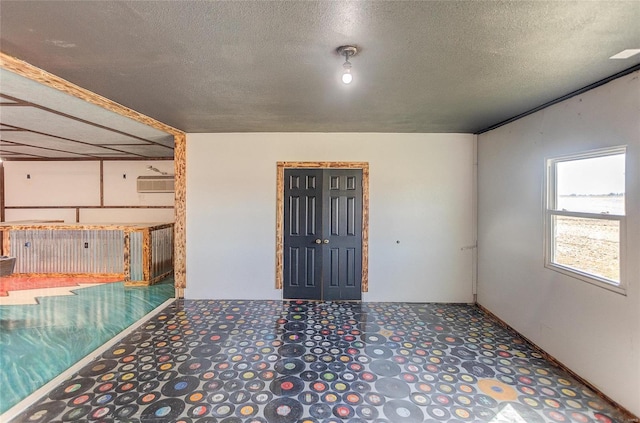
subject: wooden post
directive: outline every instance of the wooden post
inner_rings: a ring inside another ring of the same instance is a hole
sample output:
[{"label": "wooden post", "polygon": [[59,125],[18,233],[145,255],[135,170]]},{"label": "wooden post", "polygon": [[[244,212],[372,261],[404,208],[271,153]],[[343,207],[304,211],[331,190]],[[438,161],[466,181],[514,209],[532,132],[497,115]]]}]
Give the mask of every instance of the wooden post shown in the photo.
[{"label": "wooden post", "polygon": [[282,289],[284,280],[284,197],[284,176],[285,162],[277,162],[277,184],[276,213],[276,280],[275,289]]},{"label": "wooden post", "polygon": [[174,249],[174,281],[177,299],[184,297],[184,289],[186,286],[186,134],[174,135],[175,198],[174,205],[175,203]]},{"label": "wooden post", "polygon": [[4,229],[2,233],[2,254],[8,256],[9,256],[11,252],[10,245],[10,229]]},{"label": "wooden post", "polygon": [[152,255],[151,246],[151,241],[150,228],[145,228],[142,233],[142,261],[143,277],[143,281],[149,284],[151,279],[151,253]]},{"label": "wooden post", "polygon": [[124,282],[131,282],[130,259],[130,231],[126,230],[124,232],[124,258],[123,256],[124,264]]},{"label": "wooden post", "polygon": [[4,222],[5,220],[5,185],[4,170],[4,166],[2,161],[0,161],[0,222]]}]

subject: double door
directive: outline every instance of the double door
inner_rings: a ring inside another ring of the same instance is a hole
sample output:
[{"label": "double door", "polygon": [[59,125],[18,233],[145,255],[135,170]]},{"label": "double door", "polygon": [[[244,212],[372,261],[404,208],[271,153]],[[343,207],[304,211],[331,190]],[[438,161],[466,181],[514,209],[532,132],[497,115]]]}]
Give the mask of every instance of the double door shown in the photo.
[{"label": "double door", "polygon": [[312,169],[296,168],[284,170],[284,272],[283,295],[285,299],[338,300],[361,300],[362,264],[362,169]]}]

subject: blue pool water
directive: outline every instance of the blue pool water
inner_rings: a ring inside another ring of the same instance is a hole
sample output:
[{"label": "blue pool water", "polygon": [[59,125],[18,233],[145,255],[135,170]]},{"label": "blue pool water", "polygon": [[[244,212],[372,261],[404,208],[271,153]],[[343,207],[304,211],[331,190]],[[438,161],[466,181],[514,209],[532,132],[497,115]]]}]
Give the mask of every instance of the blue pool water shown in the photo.
[{"label": "blue pool water", "polygon": [[41,297],[38,305],[12,306],[0,306],[0,392],[0,413],[4,412],[61,373],[174,295],[173,279],[169,278],[161,283],[148,287],[124,287],[124,283],[111,283],[76,290],[74,296]]}]

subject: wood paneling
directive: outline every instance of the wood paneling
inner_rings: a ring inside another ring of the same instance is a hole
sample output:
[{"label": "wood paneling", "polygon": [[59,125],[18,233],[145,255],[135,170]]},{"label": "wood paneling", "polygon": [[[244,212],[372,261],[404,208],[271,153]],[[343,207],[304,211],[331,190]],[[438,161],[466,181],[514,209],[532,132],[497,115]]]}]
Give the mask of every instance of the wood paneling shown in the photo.
[{"label": "wood paneling", "polygon": [[284,264],[284,168],[332,168],[355,169],[362,169],[363,185],[362,228],[362,292],[368,292],[368,241],[369,219],[369,163],[365,162],[277,162],[277,169],[276,228],[276,280],[275,285],[276,289],[282,289],[284,278],[283,272]]}]

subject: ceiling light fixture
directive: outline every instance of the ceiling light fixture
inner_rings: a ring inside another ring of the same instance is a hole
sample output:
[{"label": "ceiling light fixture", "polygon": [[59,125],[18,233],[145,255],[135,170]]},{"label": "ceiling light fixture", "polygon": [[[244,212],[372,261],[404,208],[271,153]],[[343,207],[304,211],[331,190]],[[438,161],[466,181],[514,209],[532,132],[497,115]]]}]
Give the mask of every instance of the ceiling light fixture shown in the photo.
[{"label": "ceiling light fixture", "polygon": [[338,54],[345,57],[345,63],[343,64],[344,72],[342,76],[342,82],[345,84],[349,84],[353,81],[353,77],[351,73],[351,69],[352,65],[349,61],[349,57],[352,57],[356,55],[358,51],[356,47],[349,45],[344,45],[346,46],[341,46],[337,48]]}]

